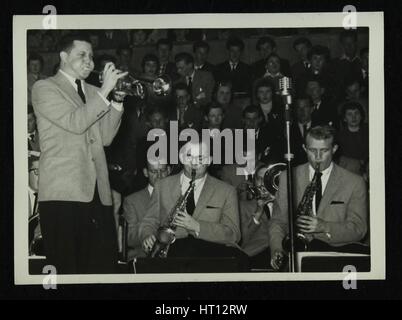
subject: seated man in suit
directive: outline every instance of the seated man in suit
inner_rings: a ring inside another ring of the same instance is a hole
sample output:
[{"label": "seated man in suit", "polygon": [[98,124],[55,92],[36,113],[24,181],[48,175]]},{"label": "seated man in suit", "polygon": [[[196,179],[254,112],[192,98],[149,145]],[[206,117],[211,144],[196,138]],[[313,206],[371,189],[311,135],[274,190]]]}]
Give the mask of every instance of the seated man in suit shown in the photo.
[{"label": "seated man in suit", "polygon": [[188,86],[184,83],[179,83],[174,87],[174,92],[176,100],[176,106],[174,110],[170,110],[169,119],[170,121],[177,120],[179,124],[179,129],[192,128],[198,131],[202,128],[203,120],[203,112],[192,103],[191,102],[191,95]]},{"label": "seated man in suit", "polygon": [[264,124],[264,114],[260,106],[250,105],[243,110],[243,127],[245,132],[248,129],[255,129],[255,137],[256,159],[263,161],[274,160],[280,159],[282,156],[282,151],[281,140],[277,137],[281,136],[275,131],[276,129],[271,130],[271,124]]},{"label": "seated man in suit", "polygon": [[194,62],[194,66],[196,70],[206,71],[210,72],[213,76],[215,70],[215,66],[208,62],[208,53],[209,55],[210,48],[209,44],[205,41],[196,41],[193,45]]},{"label": "seated man in suit", "polygon": [[176,216],[172,222],[175,233],[176,240],[170,247],[169,256],[192,257],[213,257],[238,256],[243,254],[236,245],[240,238],[238,203],[235,189],[229,185],[208,175],[207,170],[210,160],[209,151],[205,143],[195,143],[191,141],[183,146],[180,153],[180,159],[184,167],[183,171],[176,175],[171,176],[157,182],[146,215],[143,219],[139,231],[139,236],[142,241],[145,252],[150,252],[156,240],[158,226],[166,224],[180,196],[185,194],[191,184],[192,171],[195,170],[194,187],[187,199],[185,210],[176,212]]},{"label": "seated man in suit", "polygon": [[295,79],[299,79],[303,74],[308,73],[311,67],[311,62],[309,59],[309,53],[312,47],[312,43],[309,39],[304,37],[301,37],[296,39],[293,43],[293,47],[296,52],[298,56],[299,60],[292,65],[291,70],[292,78]]},{"label": "seated man in suit", "polygon": [[307,80],[306,89],[306,93],[311,99],[313,104],[313,108],[312,119],[316,125],[329,125],[335,128],[339,128],[339,119],[336,105],[332,101],[326,94],[326,88],[324,83],[322,79],[318,77],[312,77]]},{"label": "seated man in suit", "polygon": [[170,167],[166,164],[162,164],[162,162],[152,162],[148,161],[146,166],[143,170],[143,174],[148,180],[148,184],[145,188],[126,197],[123,204],[123,215],[128,224],[128,234],[127,238],[128,250],[128,260],[131,260],[136,257],[144,257],[145,253],[143,250],[141,242],[138,236],[138,230],[141,222],[146,213],[148,205],[149,205],[154,188],[156,182],[166,177],[170,174]]},{"label": "seated man in suit", "polygon": [[300,97],[296,99],[294,104],[295,108],[295,120],[291,126],[291,150],[294,155],[293,164],[295,165],[299,165],[307,162],[307,157],[304,148],[304,142],[305,136],[310,128],[314,126],[312,119],[313,108],[312,103],[309,97]]},{"label": "seated man in suit", "polygon": [[[302,233],[308,242],[309,251],[336,251],[340,250],[352,252],[357,249],[353,244],[362,240],[367,231],[367,188],[363,178],[336,165],[332,160],[338,147],[334,140],[335,132],[331,126],[316,126],[308,131],[305,141],[305,150],[307,154],[308,162],[295,168],[294,173],[294,197],[295,205],[299,204],[304,196],[305,191],[315,175],[317,183],[315,187],[316,191],[309,205],[310,215],[298,215],[296,222],[297,232]],[[278,260],[284,257],[283,241],[289,230],[288,221],[288,212],[286,172],[283,172],[280,177],[279,189],[274,203],[272,223],[269,228],[271,255],[271,264],[274,269],[279,269]]]},{"label": "seated man in suit", "polygon": [[218,81],[230,81],[232,84],[232,91],[235,96],[239,94],[245,94],[249,96],[251,92],[252,72],[251,67],[247,64],[241,61],[240,59],[245,47],[244,43],[241,39],[237,38],[230,38],[226,44],[226,48],[229,54],[229,59],[226,61],[218,65],[216,69],[215,78]]},{"label": "seated man in suit", "polygon": [[204,71],[194,68],[194,59],[189,53],[183,52],[176,55],[175,59],[177,71],[180,76],[179,82],[183,82],[188,86],[192,101],[196,106],[200,107],[204,106],[210,102],[212,98],[212,93],[214,88],[215,82],[213,77],[211,73],[207,71]]},{"label": "seated man in suit", "polygon": [[156,47],[157,54],[159,61],[159,65],[158,76],[161,76],[166,75],[170,77],[172,81],[178,80],[178,76],[176,70],[176,64],[170,61],[170,57],[172,49],[172,45],[171,41],[165,38],[164,38],[157,40]]}]

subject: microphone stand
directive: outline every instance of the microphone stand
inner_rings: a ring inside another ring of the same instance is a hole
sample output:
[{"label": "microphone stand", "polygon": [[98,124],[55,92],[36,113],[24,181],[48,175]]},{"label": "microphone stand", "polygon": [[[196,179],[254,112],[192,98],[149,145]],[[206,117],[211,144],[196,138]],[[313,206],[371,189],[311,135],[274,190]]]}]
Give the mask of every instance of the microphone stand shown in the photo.
[{"label": "microphone stand", "polygon": [[289,237],[290,241],[289,264],[289,272],[293,273],[297,271],[296,265],[295,254],[295,235],[294,228],[295,222],[294,217],[293,194],[293,181],[292,162],[294,155],[291,151],[291,144],[290,129],[291,113],[290,106],[292,103],[292,98],[288,90],[290,89],[290,79],[285,77],[280,79],[281,93],[285,105],[284,114],[286,129],[286,152],[284,156],[287,164],[287,190],[288,212]]}]

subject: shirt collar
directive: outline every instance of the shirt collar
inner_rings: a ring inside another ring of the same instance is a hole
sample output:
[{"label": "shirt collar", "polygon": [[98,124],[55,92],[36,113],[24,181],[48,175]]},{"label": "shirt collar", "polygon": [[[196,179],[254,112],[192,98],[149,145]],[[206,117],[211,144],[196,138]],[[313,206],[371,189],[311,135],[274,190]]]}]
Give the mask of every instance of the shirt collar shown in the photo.
[{"label": "shirt collar", "polygon": [[[76,79],[65,72],[63,70],[59,69],[60,73],[63,74],[76,90],[77,90],[77,84],[75,83]],[[81,84],[84,92],[84,84],[83,86],[84,80],[80,80],[81,82]]]},{"label": "shirt collar", "polygon": [[[196,187],[200,185],[204,184],[205,181],[208,175],[209,174],[205,174],[204,176],[195,180],[195,185]],[[190,184],[191,180],[191,179],[186,176],[183,171],[183,173],[181,175],[181,184]]]},{"label": "shirt collar", "polygon": [[[322,173],[322,178],[327,177],[329,176],[332,171],[333,167],[333,163],[332,161],[328,168],[320,172]],[[310,180],[312,179],[315,173],[315,171],[313,167],[309,163],[309,168]]]},{"label": "shirt collar", "polygon": [[154,189],[154,187],[152,185],[148,184],[147,189],[148,192],[151,197]]}]

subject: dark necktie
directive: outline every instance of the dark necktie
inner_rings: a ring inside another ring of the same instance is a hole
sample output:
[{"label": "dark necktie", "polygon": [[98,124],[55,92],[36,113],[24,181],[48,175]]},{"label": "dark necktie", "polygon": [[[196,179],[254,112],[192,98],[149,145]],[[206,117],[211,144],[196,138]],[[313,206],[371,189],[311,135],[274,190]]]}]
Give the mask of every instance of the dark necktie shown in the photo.
[{"label": "dark necktie", "polygon": [[75,82],[77,85],[77,90],[80,97],[84,104],[86,103],[86,100],[85,95],[83,91],[81,81],[78,79],[76,79]]},{"label": "dark necktie", "polygon": [[193,94],[192,87],[192,77],[188,77],[188,83],[187,87],[188,85],[188,90],[190,94],[191,98],[192,96],[192,92]]},{"label": "dark necktie", "polygon": [[192,216],[194,212],[195,208],[194,190],[194,188],[193,188],[190,193],[187,199],[186,206],[186,210],[188,214]]},{"label": "dark necktie", "polygon": [[321,179],[322,173],[317,171],[315,174],[317,175],[317,185],[316,190],[315,199],[316,215],[318,212],[319,205],[322,197],[322,184]]}]

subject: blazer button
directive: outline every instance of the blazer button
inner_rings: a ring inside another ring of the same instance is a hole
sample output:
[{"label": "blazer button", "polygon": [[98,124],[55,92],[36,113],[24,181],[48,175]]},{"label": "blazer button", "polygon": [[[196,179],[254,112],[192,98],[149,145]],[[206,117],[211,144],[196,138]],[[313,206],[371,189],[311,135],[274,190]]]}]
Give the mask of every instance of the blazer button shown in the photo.
[{"label": "blazer button", "polygon": [[96,140],[92,138],[89,140],[92,145],[95,141]]}]

